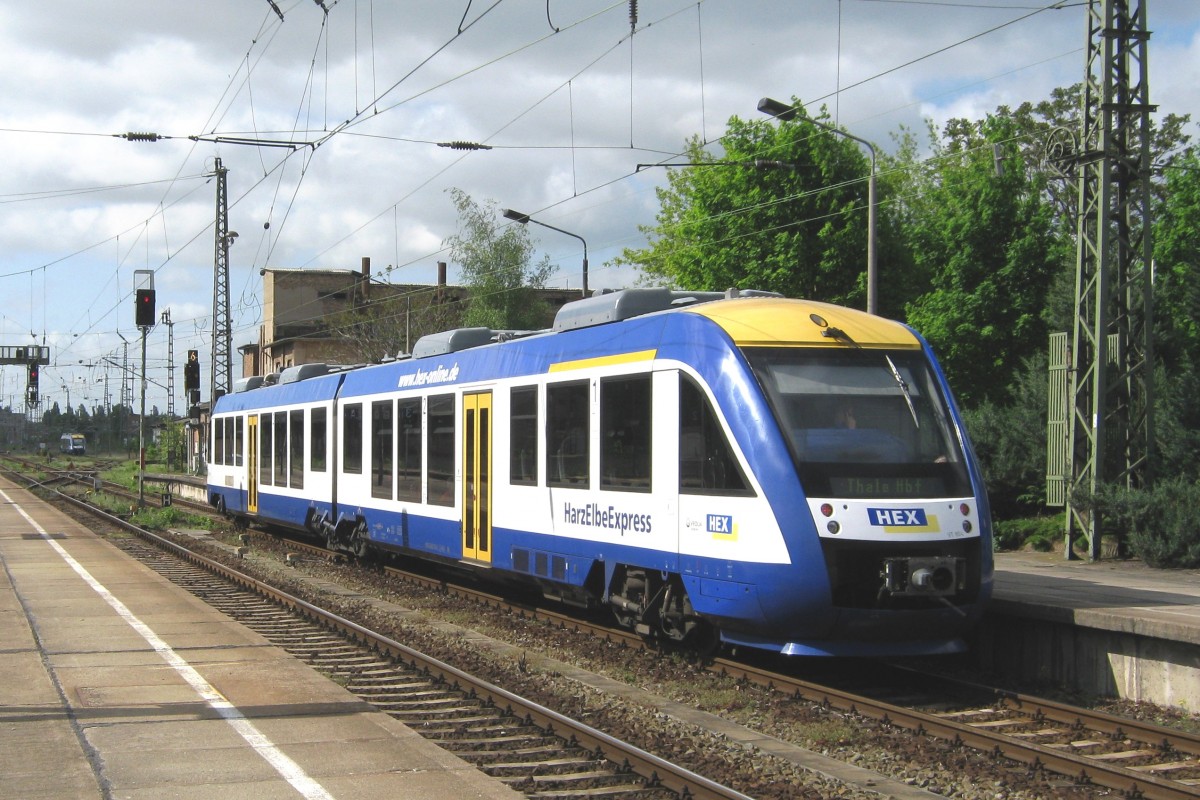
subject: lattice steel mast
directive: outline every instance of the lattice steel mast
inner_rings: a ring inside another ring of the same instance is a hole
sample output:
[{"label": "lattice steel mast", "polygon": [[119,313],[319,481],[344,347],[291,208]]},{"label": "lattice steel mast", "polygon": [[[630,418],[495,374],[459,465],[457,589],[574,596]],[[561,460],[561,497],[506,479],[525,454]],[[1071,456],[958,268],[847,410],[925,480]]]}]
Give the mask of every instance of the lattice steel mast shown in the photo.
[{"label": "lattice steel mast", "polygon": [[217,157],[213,173],[217,178],[215,237],[213,316],[213,334],[211,358],[210,403],[214,403],[220,394],[228,393],[232,386],[232,358],[228,260],[230,237],[228,226],[227,170],[223,167],[221,159]]},{"label": "lattice steel mast", "polygon": [[[1079,199],[1075,317],[1070,358],[1073,411],[1069,423],[1070,489],[1095,491],[1106,484],[1145,488],[1152,482],[1154,393],[1153,388],[1150,154],[1150,112],[1147,55],[1146,0],[1091,0],[1087,10],[1087,73],[1082,97],[1081,134],[1078,159]],[[1066,557],[1072,558],[1071,539],[1082,534],[1091,560],[1100,556],[1101,523],[1080,503],[1067,494]]]}]

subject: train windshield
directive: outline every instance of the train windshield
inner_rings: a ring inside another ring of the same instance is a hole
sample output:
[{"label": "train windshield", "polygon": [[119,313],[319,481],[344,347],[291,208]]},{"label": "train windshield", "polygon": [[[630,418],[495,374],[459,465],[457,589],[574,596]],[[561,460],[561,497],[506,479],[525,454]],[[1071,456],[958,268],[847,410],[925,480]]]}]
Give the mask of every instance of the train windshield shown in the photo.
[{"label": "train windshield", "polygon": [[788,441],[806,494],[812,497],[877,498],[963,497],[972,493],[962,450],[951,423],[948,407],[927,361],[921,351],[760,349],[747,349],[747,355],[774,408],[781,428],[788,433]]}]

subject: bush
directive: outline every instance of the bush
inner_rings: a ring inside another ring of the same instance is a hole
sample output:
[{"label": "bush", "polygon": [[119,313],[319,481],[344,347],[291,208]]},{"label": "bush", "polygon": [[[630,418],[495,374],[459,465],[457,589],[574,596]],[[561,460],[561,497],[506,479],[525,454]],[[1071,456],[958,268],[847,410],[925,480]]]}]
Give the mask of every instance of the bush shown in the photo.
[{"label": "bush", "polygon": [[993,550],[1020,550],[1027,545],[1036,551],[1047,552],[1053,550],[1063,540],[1065,521],[1063,513],[1047,517],[1037,517],[1008,520],[996,520],[993,524]]},{"label": "bush", "polygon": [[1159,568],[1200,568],[1200,485],[1186,478],[1177,477],[1159,482],[1152,490],[1132,490],[1121,487],[1106,487],[1091,496],[1072,500],[1100,516],[1101,530],[1107,535],[1113,535],[1135,555],[1151,566]]}]

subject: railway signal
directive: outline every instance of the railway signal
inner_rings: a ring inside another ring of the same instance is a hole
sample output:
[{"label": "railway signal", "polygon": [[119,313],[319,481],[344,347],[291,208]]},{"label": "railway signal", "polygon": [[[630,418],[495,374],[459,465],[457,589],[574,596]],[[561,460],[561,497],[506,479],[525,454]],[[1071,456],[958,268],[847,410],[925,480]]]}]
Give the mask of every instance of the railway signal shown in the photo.
[{"label": "railway signal", "polygon": [[155,290],[150,288],[136,289],[135,296],[135,322],[138,328],[150,328],[155,324]]},{"label": "railway signal", "polygon": [[185,383],[185,390],[188,394],[189,401],[193,404],[197,404],[199,400],[200,380],[200,366],[198,358],[198,350],[190,349],[187,355],[187,361],[185,365],[184,375]]}]

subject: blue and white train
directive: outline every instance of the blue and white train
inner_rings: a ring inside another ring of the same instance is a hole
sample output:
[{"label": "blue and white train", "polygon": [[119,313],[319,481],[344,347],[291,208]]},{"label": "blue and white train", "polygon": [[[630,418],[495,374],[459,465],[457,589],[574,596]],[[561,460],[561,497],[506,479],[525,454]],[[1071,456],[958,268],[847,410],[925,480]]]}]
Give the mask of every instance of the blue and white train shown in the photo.
[{"label": "blue and white train", "polygon": [[247,378],[215,404],[207,478],[210,503],[238,519],[308,531],[338,550],[445,561],[501,579],[537,584],[546,596],[587,607],[609,606],[620,623],[644,635],[710,646],[716,642],[798,655],[870,656],[958,653],[991,594],[993,571],[990,515],[981,473],[941,369],[923,338],[902,324],[845,308],[751,292],[699,293],[641,289],[596,295],[563,306],[550,330],[523,334],[466,328],[423,338],[401,361],[343,370],[312,364],[283,370],[274,386]]}]

